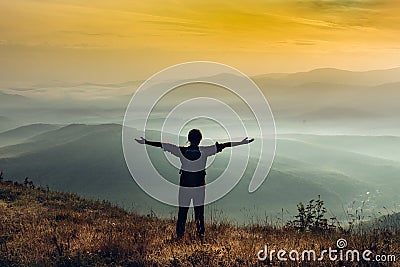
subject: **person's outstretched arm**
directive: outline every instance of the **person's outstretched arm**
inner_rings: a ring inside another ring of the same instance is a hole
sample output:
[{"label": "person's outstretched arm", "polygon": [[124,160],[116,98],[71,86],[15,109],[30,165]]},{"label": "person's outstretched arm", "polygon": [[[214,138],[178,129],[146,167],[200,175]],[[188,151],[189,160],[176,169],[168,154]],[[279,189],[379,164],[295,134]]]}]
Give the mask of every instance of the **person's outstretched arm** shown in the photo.
[{"label": "person's outstretched arm", "polygon": [[161,142],[153,141],[149,141],[142,137],[139,138],[141,139],[135,138],[135,140],[140,144],[144,144],[156,147],[160,147],[160,148],[162,147],[162,143]]},{"label": "person's outstretched arm", "polygon": [[237,142],[231,142],[221,143],[217,143],[217,150],[219,153],[223,149],[227,147],[232,147],[245,144],[248,144],[254,141],[254,138],[249,139],[248,137],[247,137],[242,140]]},{"label": "person's outstretched arm", "polygon": [[245,144],[248,144],[254,141],[254,138],[249,139],[248,137],[244,138],[243,140],[236,142],[231,142],[223,143],[228,147],[232,147]]},{"label": "person's outstretched arm", "polygon": [[142,137],[139,138],[141,139],[135,138],[135,140],[140,144],[144,144],[156,147],[160,147],[161,148],[165,151],[167,151],[176,156],[179,157],[181,156],[180,150],[178,146],[172,144],[159,142],[157,141],[149,141]]}]

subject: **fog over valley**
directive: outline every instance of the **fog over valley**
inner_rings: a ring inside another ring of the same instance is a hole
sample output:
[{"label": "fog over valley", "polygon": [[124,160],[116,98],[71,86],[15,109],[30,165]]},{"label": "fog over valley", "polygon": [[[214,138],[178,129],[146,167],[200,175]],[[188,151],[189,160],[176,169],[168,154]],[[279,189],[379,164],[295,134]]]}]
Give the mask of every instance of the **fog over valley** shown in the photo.
[{"label": "fog over valley", "polygon": [[[400,99],[400,67],[396,69],[356,72],[333,69],[319,69],[308,72],[267,74],[252,77],[253,81],[259,86],[269,103],[275,119],[277,139],[275,160],[266,181],[256,192],[249,194],[247,190],[254,168],[257,163],[256,153],[250,153],[249,165],[239,184],[226,196],[206,208],[206,212],[221,210],[221,218],[247,223],[268,220],[276,222],[291,218],[296,212],[296,204],[321,196],[332,215],[342,218],[360,209],[367,216],[377,216],[389,209],[398,212],[400,208],[398,189],[400,185],[400,127],[398,98]],[[126,166],[122,151],[121,136],[122,124],[126,108],[133,94],[143,81],[129,81],[118,83],[75,83],[64,81],[53,81],[37,84],[0,82],[0,167],[6,178],[21,181],[27,176],[38,185],[61,191],[73,192],[95,199],[107,199],[127,209],[146,214],[152,211],[166,218],[175,212],[175,208],[161,204],[144,193],[133,180]],[[158,140],[166,116],[175,106],[185,100],[197,97],[212,97],[229,105],[245,123],[250,136],[257,139],[249,147],[255,152],[261,141],[261,136],[255,136],[257,127],[252,111],[241,99],[224,88],[207,84],[192,84],[176,88],[154,105],[154,112],[148,117],[146,133],[137,127],[131,140],[146,134],[147,138]],[[171,138],[175,138],[180,145],[185,145],[187,130],[194,125],[202,130],[206,142],[225,141],[229,138],[224,129],[212,120],[202,119],[182,128],[178,138],[176,132],[168,131],[164,133]],[[178,183],[179,173],[166,159],[162,149],[148,148],[149,153],[154,163],[173,183]],[[227,149],[218,155],[207,171],[207,182],[215,180],[227,165],[231,153],[243,153]],[[147,118],[146,114],[137,114],[131,119],[134,126]],[[224,126],[237,123],[233,117],[225,117]],[[214,108],[194,104],[191,108],[201,110]],[[175,113],[170,119],[173,124],[182,118]],[[236,79],[226,74],[226,79]]]}]

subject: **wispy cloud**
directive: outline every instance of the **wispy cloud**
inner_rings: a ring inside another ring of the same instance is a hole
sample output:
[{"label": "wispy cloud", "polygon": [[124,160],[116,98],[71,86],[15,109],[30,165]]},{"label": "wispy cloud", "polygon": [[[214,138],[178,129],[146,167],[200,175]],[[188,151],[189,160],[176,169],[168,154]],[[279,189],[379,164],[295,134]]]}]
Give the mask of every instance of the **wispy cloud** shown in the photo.
[{"label": "wispy cloud", "polygon": [[[61,73],[57,78],[94,76],[123,75],[143,78],[168,65],[196,59],[213,60],[260,69],[266,66],[291,71],[299,66],[309,68],[322,65],[351,68],[343,65],[357,62],[348,56],[358,52],[359,61],[356,66],[372,65],[379,61],[379,67],[399,64],[400,56],[395,48],[400,41],[400,2],[385,0],[302,0],[270,1],[250,0],[245,2],[237,0],[215,1],[210,0],[196,1],[156,0],[149,1],[109,0],[87,1],[20,0],[16,1],[2,1],[0,12],[0,57],[5,59],[0,66],[0,77],[19,77],[21,72],[32,78]],[[39,65],[48,67],[47,71],[34,68]],[[311,58],[311,54],[320,56]]]},{"label": "wispy cloud", "polygon": [[291,17],[293,18],[287,18],[292,22],[305,25],[310,26],[321,28],[326,28],[343,29],[344,27],[345,26],[335,22],[319,19],[312,19],[301,17]]},{"label": "wispy cloud", "polygon": [[120,34],[115,33],[105,32],[88,32],[76,30],[60,30],[62,31],[58,31],[58,33],[76,35],[81,35],[95,37],[111,37],[126,38],[130,38],[133,36]]},{"label": "wispy cloud", "polygon": [[355,9],[372,10],[373,8],[387,3],[387,1],[381,0],[309,0],[305,1],[299,1],[300,4],[312,6],[316,8],[331,9],[336,10],[351,9]]},{"label": "wispy cloud", "polygon": [[193,22],[174,21],[170,21],[152,20],[144,20],[141,22],[152,24],[164,26],[169,26],[182,28],[189,29],[197,29],[201,30],[208,29],[210,28],[203,25],[197,24]]},{"label": "wispy cloud", "polygon": [[[299,18],[299,22],[311,25],[320,26],[324,26],[334,28],[353,28],[356,30],[361,30],[365,29],[368,30],[387,27],[391,25],[388,22],[388,13],[390,13],[388,6],[389,2],[385,0],[312,0],[310,1],[299,1],[299,6],[308,9],[307,15],[313,17],[313,19],[318,18],[324,23],[315,23],[312,21],[303,20]],[[397,5],[395,0],[393,5]]]},{"label": "wispy cloud", "polygon": [[204,36],[211,32],[211,28],[200,24],[197,24],[193,22],[171,21],[149,20],[143,20],[142,23],[146,24],[155,25],[160,33],[161,34],[176,32],[180,34],[195,35],[200,36]]}]

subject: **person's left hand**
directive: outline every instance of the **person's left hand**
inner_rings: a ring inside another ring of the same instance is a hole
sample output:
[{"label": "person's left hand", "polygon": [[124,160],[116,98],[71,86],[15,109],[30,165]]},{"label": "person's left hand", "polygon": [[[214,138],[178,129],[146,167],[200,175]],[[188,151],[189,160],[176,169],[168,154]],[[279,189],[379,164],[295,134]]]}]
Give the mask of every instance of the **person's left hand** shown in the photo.
[{"label": "person's left hand", "polygon": [[250,143],[254,141],[254,138],[249,139],[247,136],[246,138],[244,138],[241,142],[242,144],[246,144]]},{"label": "person's left hand", "polygon": [[141,139],[135,138],[135,140],[140,144],[145,144],[146,141],[147,140],[142,137],[139,138]]}]

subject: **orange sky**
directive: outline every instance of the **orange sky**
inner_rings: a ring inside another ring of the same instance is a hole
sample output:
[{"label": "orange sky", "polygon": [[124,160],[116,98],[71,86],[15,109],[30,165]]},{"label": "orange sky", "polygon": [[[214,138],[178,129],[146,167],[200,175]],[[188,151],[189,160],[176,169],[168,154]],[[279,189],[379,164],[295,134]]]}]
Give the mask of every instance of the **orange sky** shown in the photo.
[{"label": "orange sky", "polygon": [[400,61],[400,1],[379,0],[335,0],[241,1],[165,1],[99,0],[95,1],[61,0],[0,0],[0,79],[5,80],[47,80],[118,81],[143,79],[167,66],[191,60],[211,60],[231,65],[250,75],[274,72],[288,72],[303,71],[321,67],[333,67],[352,70],[362,70],[397,67]]}]

